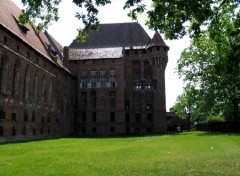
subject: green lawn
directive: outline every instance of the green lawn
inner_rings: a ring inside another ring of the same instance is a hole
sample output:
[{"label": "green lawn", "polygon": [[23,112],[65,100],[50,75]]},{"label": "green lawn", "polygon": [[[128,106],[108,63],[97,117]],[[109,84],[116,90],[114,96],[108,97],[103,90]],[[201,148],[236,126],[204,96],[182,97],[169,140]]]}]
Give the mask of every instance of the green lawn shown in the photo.
[{"label": "green lawn", "polygon": [[42,176],[46,175],[59,176],[63,175],[76,176],[85,176],[98,175],[107,176],[111,175],[134,176],[149,176],[154,175],[163,176],[167,175],[172,176],[193,176],[197,175],[202,176],[206,175],[213,176],[213,175],[220,176],[224,175],[229,176],[240,176],[240,134],[209,134],[201,132],[192,132],[186,133],[167,135],[121,138],[65,138],[49,140],[18,143],[0,144],[0,176],[6,176],[10,175],[19,176]]}]

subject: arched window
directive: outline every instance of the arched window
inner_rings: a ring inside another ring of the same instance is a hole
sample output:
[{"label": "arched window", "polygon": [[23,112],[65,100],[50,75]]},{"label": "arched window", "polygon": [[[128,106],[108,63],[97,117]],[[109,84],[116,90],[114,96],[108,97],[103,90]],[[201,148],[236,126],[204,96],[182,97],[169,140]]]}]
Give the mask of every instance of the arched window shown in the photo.
[{"label": "arched window", "polygon": [[42,81],[42,90],[41,94],[42,102],[45,102],[46,98],[46,77],[44,73]]},{"label": "arched window", "polygon": [[20,61],[21,60],[17,59],[14,66],[13,77],[13,82],[12,87],[13,85],[12,90],[12,95],[14,98],[18,98],[19,97],[19,93],[20,77]]},{"label": "arched window", "polygon": [[96,99],[96,92],[94,91],[92,92],[91,93],[91,100],[92,108],[95,109],[96,109],[97,100]]},{"label": "arched window", "polygon": [[32,122],[35,122],[36,118],[36,114],[34,109],[32,112]]},{"label": "arched window", "polygon": [[84,110],[88,109],[87,108],[87,93],[86,92],[82,92],[81,95],[81,105]]},{"label": "arched window", "polygon": [[8,56],[5,52],[2,58],[1,57],[2,63],[1,61],[0,76],[0,94],[6,95],[7,91],[7,87],[8,73],[8,69],[9,61]]},{"label": "arched window", "polygon": [[29,102],[29,94],[30,80],[30,69],[28,64],[25,69],[24,85],[24,98],[25,102]]},{"label": "arched window", "polygon": [[38,70],[36,70],[34,78],[33,91],[33,101],[35,104],[38,100],[38,76],[39,78],[38,74]]},{"label": "arched window", "polygon": [[32,128],[33,135],[37,134],[36,133],[35,127]]},{"label": "arched window", "polygon": [[110,106],[111,108],[115,108],[116,104],[115,106],[116,102],[116,97],[115,92],[110,92]]},{"label": "arched window", "polygon": [[64,114],[66,114],[67,108],[67,104],[66,95],[64,93],[63,102],[64,105],[63,110]]},{"label": "arched window", "polygon": [[52,105],[52,84],[51,80],[49,80],[49,84],[48,95],[48,104],[51,105]]},{"label": "arched window", "polygon": [[12,128],[12,136],[16,136],[16,127],[14,125]]},{"label": "arched window", "polygon": [[28,120],[28,111],[26,109],[24,112],[24,121],[27,122]]}]

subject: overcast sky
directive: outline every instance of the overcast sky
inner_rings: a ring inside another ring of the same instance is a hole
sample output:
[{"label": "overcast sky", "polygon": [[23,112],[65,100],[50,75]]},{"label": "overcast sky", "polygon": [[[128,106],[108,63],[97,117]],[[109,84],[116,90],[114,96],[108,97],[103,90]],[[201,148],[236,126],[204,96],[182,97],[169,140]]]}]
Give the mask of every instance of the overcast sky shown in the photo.
[{"label": "overcast sky", "polygon": [[[167,111],[173,106],[176,100],[176,97],[182,93],[183,82],[179,78],[177,72],[176,74],[177,61],[183,49],[189,46],[190,42],[189,38],[187,37],[180,40],[175,40],[171,41],[165,40],[165,42],[170,48],[168,55],[168,65],[167,65],[165,78],[166,82],[166,105]],[[70,44],[75,38],[77,34],[77,28],[81,27],[81,23],[75,17],[76,12],[80,10],[74,5],[71,0],[62,0],[59,13],[60,18],[58,22],[54,22],[50,27],[49,25],[48,31],[61,45],[65,46],[69,46]],[[112,0],[112,4],[99,8],[100,12],[99,11],[98,17],[101,23],[112,23],[129,22],[133,22],[127,15],[128,10],[123,10],[124,0]],[[145,26],[145,22],[147,18],[144,14],[139,17],[138,21],[147,32],[152,39],[154,31],[148,30],[147,26]],[[21,0],[12,0],[15,4],[22,8]],[[145,2],[148,2],[148,8],[152,7],[151,6],[151,1],[145,0]],[[164,38],[163,34],[160,35]]]}]

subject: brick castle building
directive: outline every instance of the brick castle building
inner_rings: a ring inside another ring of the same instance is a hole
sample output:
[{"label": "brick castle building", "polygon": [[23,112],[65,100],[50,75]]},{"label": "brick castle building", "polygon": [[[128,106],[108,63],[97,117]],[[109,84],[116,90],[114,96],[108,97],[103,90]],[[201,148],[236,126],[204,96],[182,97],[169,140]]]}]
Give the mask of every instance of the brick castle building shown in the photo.
[{"label": "brick castle building", "polygon": [[65,136],[72,134],[82,136],[140,134],[150,134],[166,132],[165,77],[165,69],[167,64],[169,47],[164,42],[159,33],[155,33],[152,40],[138,23],[101,24],[98,32],[90,32],[85,43],[79,43],[75,40],[67,47],[63,48],[47,31],[37,33],[35,25],[18,25],[18,16],[21,11],[15,4],[8,0],[1,0],[0,4],[1,8],[0,13],[0,141],[46,138]]}]

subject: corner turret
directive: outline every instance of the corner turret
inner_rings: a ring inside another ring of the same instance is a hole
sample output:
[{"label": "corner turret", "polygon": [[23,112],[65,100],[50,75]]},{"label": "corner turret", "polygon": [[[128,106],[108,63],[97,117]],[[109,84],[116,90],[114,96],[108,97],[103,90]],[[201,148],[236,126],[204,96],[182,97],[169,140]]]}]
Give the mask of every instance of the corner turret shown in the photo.
[{"label": "corner turret", "polygon": [[169,49],[169,47],[167,46],[159,33],[159,32],[156,31],[153,37],[149,43],[147,47],[147,48],[156,47],[154,46],[159,47],[159,46],[167,48],[168,51]]},{"label": "corner turret", "polygon": [[148,50],[152,51],[152,57],[149,58],[150,65],[154,68],[157,69],[161,69],[165,70],[168,60],[168,53],[169,47],[167,46],[159,33],[159,32],[156,31],[153,37],[149,43],[147,47]]}]

